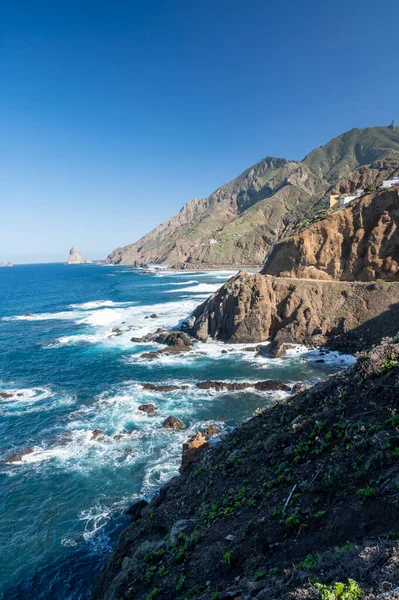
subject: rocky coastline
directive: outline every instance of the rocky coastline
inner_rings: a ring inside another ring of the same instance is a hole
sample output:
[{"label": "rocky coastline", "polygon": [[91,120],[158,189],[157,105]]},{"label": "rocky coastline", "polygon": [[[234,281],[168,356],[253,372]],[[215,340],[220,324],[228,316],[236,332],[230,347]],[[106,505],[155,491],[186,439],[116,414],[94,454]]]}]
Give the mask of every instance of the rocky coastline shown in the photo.
[{"label": "rocky coastline", "polygon": [[[394,190],[363,198],[348,209],[313,225],[272,250],[261,273],[239,272],[195,310],[180,331],[167,332],[160,330],[138,341],[162,343],[165,347],[141,356],[150,360],[166,353],[186,352],[209,338],[230,343],[253,344],[247,349],[272,359],[281,357],[293,343],[358,354],[357,363],[309,389],[300,384],[291,389],[280,381],[234,382],[209,380],[195,384],[201,389],[272,391],[286,393],[227,435],[212,427],[198,432],[183,445],[180,477],[175,477],[148,502],[142,499],[127,511],[133,522],[122,532],[117,546],[94,587],[92,600],[116,600],[133,597],[139,600],[251,600],[301,600],[394,598],[399,586],[399,554],[397,549],[399,508],[398,494],[399,308],[396,231],[398,193]],[[185,426],[171,415],[163,425],[174,430]]]},{"label": "rocky coastline", "polygon": [[149,502],[140,501],[127,510],[133,521],[121,534],[116,548],[93,590],[92,600],[116,600],[120,598],[221,600],[234,599],[319,599],[324,585],[328,590],[340,581],[347,591],[360,590],[355,598],[374,599],[395,589],[399,584],[397,544],[399,509],[397,501],[398,474],[397,455],[397,407],[399,380],[399,344],[394,340],[378,345],[353,366],[308,390],[302,391],[263,410],[238,427],[218,445],[208,443],[214,433],[200,432],[184,446],[181,476],[173,479]]}]

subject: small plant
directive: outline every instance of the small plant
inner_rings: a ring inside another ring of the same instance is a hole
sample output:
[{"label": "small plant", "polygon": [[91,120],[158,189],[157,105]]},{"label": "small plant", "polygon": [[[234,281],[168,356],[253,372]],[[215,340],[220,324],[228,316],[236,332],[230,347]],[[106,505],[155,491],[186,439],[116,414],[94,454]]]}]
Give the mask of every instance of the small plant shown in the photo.
[{"label": "small plant", "polygon": [[254,581],[257,581],[263,578],[264,578],[265,574],[263,571],[256,571],[253,578]]},{"label": "small plant", "polygon": [[331,587],[324,584],[319,583],[315,583],[315,587],[319,589],[321,593],[322,600],[359,600],[362,593],[362,591],[356,581],[352,579],[348,579],[348,583],[346,584],[339,582],[334,583]]},{"label": "small plant", "polygon": [[153,590],[146,596],[146,600],[152,600],[159,594],[160,590],[159,588],[153,588]]},{"label": "small plant", "polygon": [[381,371],[383,374],[387,373],[397,366],[399,365],[398,357],[397,357],[395,353],[392,353],[391,356],[384,361],[381,366]]},{"label": "small plant", "polygon": [[175,591],[180,591],[182,588],[184,584],[185,578],[186,578],[184,574],[181,574],[181,575],[175,589],[177,590]]},{"label": "small plant", "polygon": [[326,511],[321,511],[323,510],[316,512],[314,516],[317,518],[322,518],[326,513]]},{"label": "small plant", "polygon": [[230,551],[224,551],[223,554],[223,560],[225,564],[229,567],[231,567],[232,561],[232,552]]},{"label": "small plant", "polygon": [[317,555],[313,556],[314,555],[310,554],[297,566],[301,569],[306,570],[313,570],[316,566],[316,560],[318,557]]},{"label": "small plant", "polygon": [[362,488],[356,491],[358,495],[362,495],[365,497],[371,497],[375,495],[375,491],[374,489],[370,487],[365,487],[367,488]]}]

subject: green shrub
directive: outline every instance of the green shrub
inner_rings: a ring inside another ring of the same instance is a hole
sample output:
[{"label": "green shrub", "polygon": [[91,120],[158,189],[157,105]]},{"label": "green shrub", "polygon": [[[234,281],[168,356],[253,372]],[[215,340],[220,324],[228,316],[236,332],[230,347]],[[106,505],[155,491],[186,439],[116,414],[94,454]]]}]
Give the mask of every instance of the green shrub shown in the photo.
[{"label": "green shrub", "polygon": [[348,583],[346,584],[339,582],[334,583],[331,587],[324,584],[316,583],[315,585],[320,591],[322,600],[358,600],[362,593],[362,591],[356,581],[352,579],[348,579]]}]

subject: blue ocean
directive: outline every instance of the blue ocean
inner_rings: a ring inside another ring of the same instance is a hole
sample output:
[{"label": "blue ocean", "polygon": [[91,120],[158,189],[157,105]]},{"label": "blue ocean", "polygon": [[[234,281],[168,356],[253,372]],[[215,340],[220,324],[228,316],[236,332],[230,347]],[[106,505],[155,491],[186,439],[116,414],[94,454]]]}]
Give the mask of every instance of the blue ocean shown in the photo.
[{"label": "blue ocean", "polygon": [[[313,382],[341,368],[352,359],[332,353],[321,356],[319,352],[296,348],[283,358],[273,360],[259,357],[237,345],[224,345],[218,342],[198,343],[186,354],[160,357],[152,361],[141,358],[141,353],[157,348],[157,344],[138,344],[130,341],[160,327],[175,329],[198,304],[227,280],[235,272],[144,272],[116,266],[50,264],[46,265],[22,265],[0,270],[0,505],[0,598],[35,600],[88,599],[97,572],[111,551],[120,531],[129,522],[123,511],[137,498],[150,495],[178,471],[182,443],[200,428],[213,423],[227,430],[273,400],[277,393],[257,393],[253,391],[221,393],[197,389],[194,383],[208,379],[235,381],[242,380],[280,379],[291,384],[301,381]],[[187,389],[164,393],[144,390],[141,383],[188,385]],[[163,420],[171,414],[186,423],[185,431],[170,431],[162,427]],[[154,417],[141,413],[136,408],[144,402],[153,402],[158,409]],[[149,318],[154,312],[158,318]]]}]

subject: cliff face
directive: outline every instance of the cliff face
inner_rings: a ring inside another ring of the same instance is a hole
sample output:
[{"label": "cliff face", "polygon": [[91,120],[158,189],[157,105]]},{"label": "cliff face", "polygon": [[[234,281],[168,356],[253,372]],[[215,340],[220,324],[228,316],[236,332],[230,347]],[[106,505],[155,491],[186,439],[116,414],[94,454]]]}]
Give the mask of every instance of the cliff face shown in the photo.
[{"label": "cliff face", "polygon": [[186,472],[162,488],[149,505],[142,501],[131,507],[132,522],[120,535],[117,547],[102,571],[93,592],[92,600],[119,600],[123,598],[169,600],[252,600],[320,600],[320,585],[324,584],[323,598],[339,598],[331,591],[338,580],[345,593],[338,597],[356,599],[394,598],[399,579],[397,529],[399,516],[398,495],[398,445],[397,428],[398,394],[393,393],[399,383],[399,344],[392,343],[374,349],[369,356],[362,356],[357,364],[307,390],[262,409],[251,419],[236,428],[219,443],[203,448]]},{"label": "cliff face", "polygon": [[80,251],[79,251],[73,247],[72,247],[69,254],[69,258],[67,262],[67,264],[87,264],[91,263],[91,261],[87,260]]},{"label": "cliff face", "polygon": [[384,335],[394,335],[398,326],[399,310],[399,284],[375,283],[374,284],[300,280],[240,272],[195,310],[188,323],[189,333],[204,341],[209,337],[231,342],[249,342],[272,341],[304,343],[315,345],[325,342],[329,338],[352,331],[354,336],[359,336],[359,346],[368,346]]},{"label": "cliff face", "polygon": [[334,185],[343,190],[387,177],[395,173],[399,166],[399,132],[385,127],[374,127],[365,129],[354,129],[332,140],[323,147],[315,149],[300,162],[279,158],[267,157],[204,199],[195,199],[188,202],[178,214],[160,225],[136,242],[113,251],[107,258],[107,263],[126,264],[162,263],[180,267],[207,265],[263,265],[267,253],[277,241],[301,229],[323,205],[321,199]]},{"label": "cliff face", "polygon": [[275,246],[267,258],[262,273],[287,277],[318,279],[332,279],[344,281],[371,281],[375,279],[382,279],[388,281],[399,281],[399,190],[393,189],[364,197],[351,203],[347,208],[330,213],[327,218],[314,223],[299,233],[282,241]]}]

